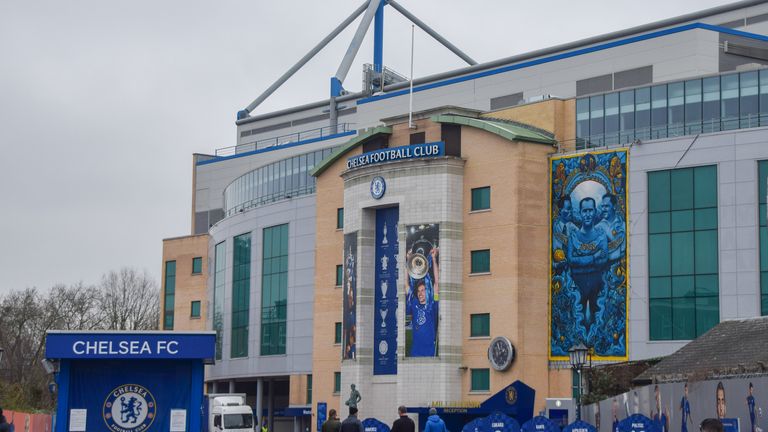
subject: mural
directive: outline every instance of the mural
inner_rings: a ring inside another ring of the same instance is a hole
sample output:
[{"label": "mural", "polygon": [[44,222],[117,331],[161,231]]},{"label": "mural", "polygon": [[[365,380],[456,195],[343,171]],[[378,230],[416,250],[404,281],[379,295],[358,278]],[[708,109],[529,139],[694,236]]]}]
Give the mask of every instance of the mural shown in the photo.
[{"label": "mural", "polygon": [[345,234],[344,239],[343,283],[343,348],[342,359],[354,359],[356,355],[356,290],[357,238],[357,232],[353,233]]},{"label": "mural", "polygon": [[414,357],[430,357],[438,355],[439,289],[439,224],[423,224],[407,226],[405,271],[407,275],[405,285],[405,303],[406,311],[405,315],[406,355]]},{"label": "mural", "polygon": [[551,237],[550,328],[550,360],[568,360],[568,350],[580,342],[594,350],[593,360],[627,360],[627,261],[627,151],[623,149],[551,158],[551,205],[550,209]]}]

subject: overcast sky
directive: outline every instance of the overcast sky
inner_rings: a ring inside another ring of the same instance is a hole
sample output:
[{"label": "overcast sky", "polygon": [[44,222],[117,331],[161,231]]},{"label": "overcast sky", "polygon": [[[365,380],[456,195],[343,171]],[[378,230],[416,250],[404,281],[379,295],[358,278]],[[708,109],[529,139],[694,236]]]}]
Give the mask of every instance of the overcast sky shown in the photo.
[{"label": "overcast sky", "polygon": [[[97,283],[102,273],[125,265],[146,270],[160,280],[162,238],[190,234],[191,155],[235,144],[235,116],[360,4],[363,0],[223,1],[72,1],[0,0],[0,282],[0,295],[30,286],[46,289],[56,283]],[[480,63],[728,3],[720,0],[631,1],[399,0],[401,4]],[[260,107],[256,114],[327,98],[329,78],[334,74],[355,29],[357,21]],[[410,25],[393,8],[386,8],[384,64],[407,75],[409,69]],[[465,66],[461,61],[417,29],[415,77]],[[362,63],[372,62],[372,43],[369,35],[351,69],[344,87],[355,92],[360,89]]]}]

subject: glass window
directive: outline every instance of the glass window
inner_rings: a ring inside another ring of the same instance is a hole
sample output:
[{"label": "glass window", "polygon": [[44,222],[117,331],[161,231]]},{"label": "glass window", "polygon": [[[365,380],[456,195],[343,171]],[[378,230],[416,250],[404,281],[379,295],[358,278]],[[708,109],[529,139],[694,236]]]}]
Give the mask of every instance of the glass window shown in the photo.
[{"label": "glass window", "polygon": [[334,388],[333,392],[336,393],[340,393],[341,389],[341,372],[334,372]]},{"label": "glass window", "polygon": [[339,229],[343,229],[344,225],[344,208],[339,208],[337,209],[336,222],[336,228]]},{"label": "glass window", "polygon": [[636,130],[635,135],[637,139],[645,140],[650,138],[651,113],[651,93],[650,88],[640,88],[635,91],[635,102],[636,106],[635,115]]},{"label": "glass window", "polygon": [[176,277],[176,261],[166,261],[165,266],[164,295],[164,303],[163,330],[173,330],[174,322],[175,285]]},{"label": "glass window", "polygon": [[200,318],[201,314],[201,302],[199,301],[192,301],[191,304],[191,308],[190,317],[193,318]]},{"label": "glass window", "polygon": [[202,257],[194,257],[192,263],[192,274],[198,274],[202,273]]},{"label": "glass window", "polygon": [[679,82],[677,83],[672,83],[668,85],[668,114],[669,136],[680,136],[684,134],[685,115],[684,117],[685,109],[684,103],[685,101],[685,97],[684,82]]},{"label": "glass window", "polygon": [[632,90],[620,92],[620,123],[619,127],[620,131],[620,142],[623,144],[631,143],[634,139],[635,120],[634,117],[635,112],[634,91]]},{"label": "glass window", "polygon": [[573,369],[571,370],[572,380],[572,397],[575,399],[579,398],[580,394],[580,376],[581,376],[577,370]]},{"label": "glass window", "polygon": [[261,348],[261,355],[268,355],[285,354],[287,314],[288,268],[288,224],[284,224],[263,229],[262,280]]},{"label": "glass window", "polygon": [[760,126],[768,125],[768,69],[764,69],[759,71],[759,110]]},{"label": "glass window", "polygon": [[768,211],[766,207],[768,189],[766,183],[768,180],[768,161],[759,161],[758,166],[759,222],[760,267],[760,275],[761,315],[768,315],[768,224],[766,211]]},{"label": "glass window", "polygon": [[337,344],[341,344],[342,334],[342,323],[340,322],[336,322],[335,325],[335,330],[334,343]]},{"label": "glass window", "polygon": [[232,312],[231,321],[231,358],[248,357],[248,337],[250,293],[251,238],[250,232],[234,237],[233,241],[234,245],[232,275],[232,303],[231,308]]},{"label": "glass window", "polygon": [[610,93],[605,95],[604,105],[605,103],[605,118],[604,122],[605,140],[605,145],[614,145],[619,143],[619,93]]},{"label": "glass window", "polygon": [[490,314],[486,313],[481,314],[472,314],[470,320],[471,322],[470,337],[485,337],[490,336]]},{"label": "glass window", "polygon": [[720,95],[720,77],[711,77],[702,79],[703,87],[703,101],[702,105],[703,117],[703,132],[707,133],[714,132],[721,130],[721,118]]},{"label": "glass window", "polygon": [[663,138],[667,136],[667,85],[659,85],[651,88],[651,139]]},{"label": "glass window", "polygon": [[343,265],[337,265],[336,267],[335,282],[335,286],[339,287],[342,286],[343,280]]},{"label": "glass window", "polygon": [[471,210],[474,211],[481,210],[490,209],[490,195],[491,191],[490,187],[483,187],[479,188],[475,188],[471,190]]},{"label": "glass window", "polygon": [[702,83],[700,79],[685,81],[685,134],[696,134],[701,132],[702,112]]},{"label": "glass window", "polygon": [[590,115],[589,108],[589,98],[583,98],[581,99],[577,99],[576,104],[576,138],[577,136],[576,149],[584,149],[589,136],[589,119]]},{"label": "glass window", "polygon": [[649,225],[648,244],[649,278],[649,328],[651,340],[687,340],[696,338],[719,322],[718,253],[717,226],[717,166],[698,167],[652,172],[648,173],[648,221]]},{"label": "glass window", "polygon": [[475,251],[471,251],[471,273],[486,273],[490,272],[490,250],[479,250]]},{"label": "glass window", "polygon": [[223,325],[224,301],[225,280],[226,258],[226,242],[221,242],[215,246],[214,260],[214,283],[213,302],[214,306],[213,315],[213,328],[216,332],[216,359],[222,359]]},{"label": "glass window", "polygon": [[740,128],[745,128],[756,127],[759,125],[758,116],[759,106],[758,96],[759,88],[758,84],[759,80],[757,71],[745,72],[740,74],[740,100],[739,104],[740,114]]},{"label": "glass window", "polygon": [[722,130],[728,130],[739,128],[739,74],[721,76],[721,104]]},{"label": "glass window", "polygon": [[588,147],[595,147],[603,145],[604,121],[604,99],[603,95],[598,95],[590,97],[590,135],[588,143]]},{"label": "glass window", "polygon": [[471,369],[471,384],[470,391],[490,391],[490,370],[486,368],[482,369]]}]

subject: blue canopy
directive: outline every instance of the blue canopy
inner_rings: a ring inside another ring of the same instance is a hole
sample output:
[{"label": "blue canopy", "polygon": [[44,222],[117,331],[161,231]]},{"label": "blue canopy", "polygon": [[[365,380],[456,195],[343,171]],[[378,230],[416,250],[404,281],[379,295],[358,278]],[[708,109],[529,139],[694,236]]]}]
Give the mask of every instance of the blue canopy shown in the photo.
[{"label": "blue canopy", "polygon": [[562,432],[597,432],[596,427],[582,420],[578,420],[566,426],[562,430]]},{"label": "blue canopy", "polygon": [[543,416],[536,416],[523,424],[521,428],[522,432],[561,432],[559,426],[548,418]]},{"label": "blue canopy", "polygon": [[390,427],[386,424],[382,422],[375,418],[367,418],[362,421],[364,432],[390,432]]},{"label": "blue canopy", "polygon": [[661,432],[660,428],[658,424],[646,416],[641,414],[634,414],[619,422],[618,428],[619,432]]}]

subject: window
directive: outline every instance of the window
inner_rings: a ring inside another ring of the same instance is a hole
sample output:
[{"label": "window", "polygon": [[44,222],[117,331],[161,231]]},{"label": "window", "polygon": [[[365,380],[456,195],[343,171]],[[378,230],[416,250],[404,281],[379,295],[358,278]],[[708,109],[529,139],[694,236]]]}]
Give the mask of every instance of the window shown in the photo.
[{"label": "window", "polygon": [[766,195],[768,192],[766,189],[766,183],[768,180],[768,161],[760,161],[758,164],[759,177],[758,181],[759,201],[759,234],[760,256],[760,278],[761,310],[761,315],[768,315],[768,228]]},{"label": "window", "polygon": [[471,273],[486,273],[490,272],[490,250],[483,250],[471,251]]},{"label": "window", "polygon": [[287,313],[288,269],[288,224],[285,224],[263,229],[262,294],[261,335],[261,355],[270,355],[285,354]]},{"label": "window", "polygon": [[696,338],[719,322],[718,244],[717,233],[718,220],[717,209],[717,166],[706,166],[648,173],[648,222],[649,292],[650,340],[687,340]]},{"label": "window", "polygon": [[415,133],[411,133],[409,139],[409,144],[412,145],[417,144],[421,144],[426,142],[426,137],[425,132],[419,132]]},{"label": "window", "polygon": [[486,313],[482,314],[471,314],[471,322],[470,337],[483,337],[490,336],[490,314]]},{"label": "window", "polygon": [[343,229],[344,225],[344,208],[339,208],[337,209],[337,213],[336,228],[339,229]]},{"label": "window", "polygon": [[249,320],[250,288],[251,242],[251,233],[247,233],[234,237],[234,245],[232,275],[232,304],[231,309],[232,313],[231,322],[232,331],[231,336],[231,358],[248,357],[248,332]]},{"label": "window", "polygon": [[175,283],[176,277],[176,261],[168,261],[165,263],[164,300],[164,306],[163,329],[166,330],[173,330],[174,322]]},{"label": "window", "polygon": [[482,369],[471,369],[471,386],[470,391],[490,391],[490,370],[486,368]]},{"label": "window", "polygon": [[343,265],[337,265],[336,267],[335,286],[338,287],[342,286],[343,280]]},{"label": "window", "polygon": [[471,211],[483,210],[490,209],[490,195],[491,191],[490,187],[481,187],[479,188],[475,188],[471,190]]},{"label": "window", "polygon": [[215,246],[214,279],[213,306],[213,330],[215,330],[217,335],[216,340],[216,359],[222,359],[223,324],[224,304],[225,277],[226,263],[226,242],[221,242]]},{"label": "window", "polygon": [[341,344],[342,334],[342,323],[340,322],[336,322],[335,324],[335,328],[334,343],[337,344]]},{"label": "window", "polygon": [[202,272],[202,257],[194,257],[192,261],[192,274],[201,274]]},{"label": "window", "polygon": [[200,318],[201,314],[201,302],[199,301],[192,301],[191,304],[191,308],[190,317],[193,318]]},{"label": "window", "polygon": [[313,379],[312,374],[308,374],[310,375],[307,375],[307,387],[306,400],[306,404],[311,404],[312,400],[312,395]]},{"label": "window", "polygon": [[333,393],[340,393],[341,387],[341,372],[334,372],[334,382]]},{"label": "window", "polygon": [[579,381],[581,375],[574,369],[573,368],[571,373],[572,377],[572,398],[576,399],[579,398],[580,394],[580,390]]}]

